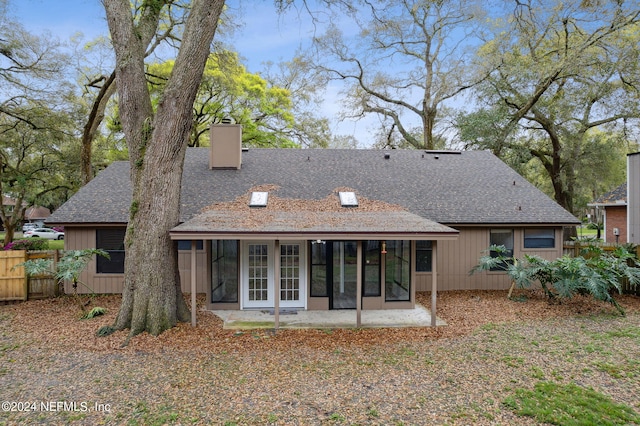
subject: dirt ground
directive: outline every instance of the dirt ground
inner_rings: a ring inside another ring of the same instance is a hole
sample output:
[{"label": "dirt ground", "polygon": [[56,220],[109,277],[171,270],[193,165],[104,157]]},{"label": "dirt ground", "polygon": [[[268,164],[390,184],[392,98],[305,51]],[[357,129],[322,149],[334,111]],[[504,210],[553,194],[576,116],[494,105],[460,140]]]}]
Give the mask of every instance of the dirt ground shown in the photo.
[{"label": "dirt ground", "polygon": [[[640,359],[640,339],[634,337],[640,328],[640,298],[632,296],[615,297],[628,313],[622,318],[612,306],[583,296],[559,303],[550,303],[540,291],[517,291],[509,301],[505,291],[442,292],[438,298],[438,315],[449,324],[438,328],[248,331],[223,330],[221,320],[203,308],[203,299],[199,299],[197,328],[183,323],[157,337],[143,334],[128,340],[126,330],[107,337],[95,337],[97,328],[113,323],[119,304],[120,296],[96,296],[91,305],[107,307],[107,315],[88,320],[79,320],[77,307],[69,297],[0,306],[0,400],[36,402],[31,411],[17,410],[0,412],[0,424],[36,423],[55,424],[402,424],[537,424],[532,419],[515,416],[501,405],[501,398],[518,386],[527,386],[540,377],[580,383],[601,390],[640,411],[640,375],[607,376],[603,364],[630,370],[640,368],[640,364],[624,362],[621,357]],[[612,330],[634,330],[629,341],[601,341]],[[429,308],[430,293],[419,293],[418,302]],[[59,410],[50,410],[52,401]]]}]

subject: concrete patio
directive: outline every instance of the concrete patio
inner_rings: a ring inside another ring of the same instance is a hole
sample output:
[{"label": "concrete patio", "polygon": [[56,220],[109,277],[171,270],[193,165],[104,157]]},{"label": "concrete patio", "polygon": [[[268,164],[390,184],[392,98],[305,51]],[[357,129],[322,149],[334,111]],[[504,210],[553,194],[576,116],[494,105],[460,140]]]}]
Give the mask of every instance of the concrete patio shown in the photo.
[{"label": "concrete patio", "polygon": [[[356,310],[309,311],[301,310],[297,311],[281,309],[279,317],[279,328],[286,329],[319,328],[356,328]],[[419,304],[413,309],[373,310],[366,310],[361,312],[361,328],[426,327],[431,327],[431,312]],[[224,321],[223,329],[245,329],[274,328],[275,318],[273,310],[213,310],[212,312]],[[437,326],[447,325],[443,319],[436,318]]]}]

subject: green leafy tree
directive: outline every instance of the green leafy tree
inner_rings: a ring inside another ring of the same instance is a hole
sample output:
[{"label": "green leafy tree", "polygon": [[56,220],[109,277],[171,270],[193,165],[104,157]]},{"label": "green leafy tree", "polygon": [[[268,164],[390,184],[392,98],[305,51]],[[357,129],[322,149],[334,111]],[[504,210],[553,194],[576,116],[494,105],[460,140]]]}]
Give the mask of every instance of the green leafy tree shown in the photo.
[{"label": "green leafy tree", "polygon": [[[73,121],[67,111],[57,111],[25,101],[20,118],[0,114],[0,192],[0,218],[5,229],[4,245],[10,243],[13,239],[15,230],[21,226],[24,220],[24,215],[27,208],[36,205],[46,206],[52,209],[60,205],[70,193],[78,187],[77,165],[78,151],[72,135]],[[4,205],[4,197],[9,197],[14,201],[15,205]]]},{"label": "green leafy tree", "polygon": [[[49,34],[37,35],[28,32],[21,24],[10,19],[6,12],[6,1],[0,1],[0,136],[0,217],[6,230],[5,243],[12,241],[15,229],[22,223],[25,210],[36,203],[50,207],[57,206],[67,189],[72,189],[74,179],[63,177],[69,161],[73,156],[73,150],[68,148],[74,128],[70,124],[73,112],[67,106],[68,85],[60,76],[65,74],[68,58],[61,51],[60,43]],[[9,197],[15,202],[10,205],[4,204],[4,197]]]},{"label": "green leafy tree", "polygon": [[[193,122],[189,145],[194,146],[208,145],[209,130],[211,123],[220,123],[223,119],[230,118],[235,122],[243,125],[243,144],[259,147],[293,147],[297,145],[289,138],[287,130],[292,128],[294,123],[290,93],[288,89],[274,86],[257,74],[249,73],[240,62],[236,53],[228,51],[219,51],[209,55],[193,108]],[[151,64],[146,68],[153,102],[157,106],[167,81],[174,67],[174,60]]]},{"label": "green leafy tree", "polygon": [[607,134],[624,134],[640,117],[640,70],[638,53],[640,12],[637,2],[600,3],[574,0],[558,3],[547,1],[531,0],[517,3],[509,19],[495,20],[496,36],[482,45],[478,55],[478,75],[487,76],[477,88],[479,109],[458,117],[461,138],[469,148],[490,149],[499,156],[515,159],[535,159],[548,178],[555,200],[569,211],[576,212],[576,202],[581,192],[580,172],[585,172],[590,165],[599,163],[603,152],[601,142],[614,140],[603,136]]}]

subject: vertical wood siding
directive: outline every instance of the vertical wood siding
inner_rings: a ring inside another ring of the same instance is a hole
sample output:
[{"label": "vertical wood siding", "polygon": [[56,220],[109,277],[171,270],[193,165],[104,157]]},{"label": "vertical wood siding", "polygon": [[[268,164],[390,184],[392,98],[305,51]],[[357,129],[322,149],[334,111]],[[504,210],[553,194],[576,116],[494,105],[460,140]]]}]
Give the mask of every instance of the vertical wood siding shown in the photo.
[{"label": "vertical wood siding", "polygon": [[[80,276],[81,281],[85,283],[97,294],[121,293],[124,285],[124,274],[98,274],[96,271],[96,262],[94,258]],[[96,232],[95,228],[78,227],[65,227],[65,249],[70,250],[77,250],[96,247]],[[179,251],[178,258],[182,291],[188,294],[191,290],[191,281],[190,251]],[[206,266],[207,258],[205,249],[197,251],[197,293],[205,293],[207,290],[207,270]],[[71,293],[73,290],[70,283],[65,283],[65,293]],[[78,292],[85,293],[89,293],[88,289],[79,286]]]},{"label": "vertical wood siding", "polygon": [[636,244],[640,244],[640,153],[635,153],[627,156],[628,165],[627,166],[627,207],[628,215],[628,242]]},{"label": "vertical wood siding", "polygon": [[[483,272],[469,276],[469,272],[477,263],[482,251],[489,247],[489,228],[459,228],[460,232],[458,240],[452,241],[440,241],[437,246],[438,254],[438,291],[478,289],[485,290],[507,289],[511,284],[503,272]],[[81,280],[86,283],[97,293],[122,293],[124,274],[97,274],[95,259],[88,266],[81,276]],[[514,256],[521,257],[524,253],[538,255],[546,259],[551,260],[562,256],[562,228],[555,228],[556,249],[524,249],[524,228],[508,228],[514,230]],[[67,227],[65,234],[65,249],[78,249],[95,247],[95,228]],[[197,293],[204,293],[208,292],[207,257],[207,250],[198,250],[197,255]],[[186,293],[190,292],[191,278],[190,251],[179,251],[178,258],[182,289]],[[416,291],[431,291],[431,273],[416,272],[415,277]],[[72,292],[71,284],[66,284],[65,292]],[[79,288],[79,291],[87,291]]]},{"label": "vertical wood siding", "polygon": [[[507,289],[510,285],[510,281],[503,272],[480,272],[470,276],[469,272],[477,263],[479,258],[489,246],[489,228],[459,228],[460,233],[457,241],[441,241],[437,243],[438,257],[438,291],[465,290],[496,290]],[[555,249],[524,249],[524,228],[509,228],[514,230],[514,257],[521,257],[525,254],[537,255],[548,260],[553,260],[562,256],[562,228],[558,227],[555,231]],[[416,279],[416,291],[431,291],[431,273],[418,273]]]}]

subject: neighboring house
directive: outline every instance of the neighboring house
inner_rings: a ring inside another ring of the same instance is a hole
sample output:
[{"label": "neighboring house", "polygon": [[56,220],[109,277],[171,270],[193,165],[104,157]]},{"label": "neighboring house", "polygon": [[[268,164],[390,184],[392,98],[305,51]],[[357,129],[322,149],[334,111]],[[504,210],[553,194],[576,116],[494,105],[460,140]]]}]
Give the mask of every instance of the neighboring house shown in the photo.
[{"label": "neighboring house", "polygon": [[[212,148],[188,148],[185,159],[181,200],[181,223],[169,232],[177,244],[183,292],[206,293],[208,307],[218,309],[263,309],[275,307],[316,310],[355,308],[370,309],[413,308],[416,291],[430,291],[435,283],[438,290],[507,289],[510,283],[502,271],[468,275],[483,251],[493,244],[505,244],[514,255],[535,254],[551,260],[563,255],[563,227],[579,225],[579,221],[488,151],[358,150],[317,149],[241,149],[241,126],[220,124],[211,128]],[[46,223],[65,226],[65,249],[102,248],[111,252],[111,261],[100,257],[85,270],[81,280],[98,293],[121,293],[124,279],[124,237],[131,199],[128,162],[115,162],[99,174],[53,214]]]},{"label": "neighboring house", "polygon": [[24,218],[25,222],[34,223],[41,227],[44,226],[45,221],[51,214],[50,210],[47,208],[39,206],[35,206],[33,207],[29,207],[25,212],[25,216]]},{"label": "neighboring house", "polygon": [[627,242],[638,245],[640,245],[640,152],[627,155],[627,160],[628,197],[628,214],[627,221],[628,235]]},{"label": "neighboring house", "polygon": [[[30,222],[35,223],[39,226],[44,226],[45,219],[49,217],[51,213],[49,209],[44,207],[37,206],[33,206],[26,209],[23,218],[25,222]],[[3,204],[8,213],[12,214],[15,209],[17,202],[17,200],[11,197],[3,196]]]},{"label": "neighboring house", "polygon": [[587,205],[595,209],[595,215],[598,221],[602,220],[604,232],[603,238],[605,242],[612,243],[625,243],[628,241],[627,224],[627,184],[626,182],[613,190],[601,196],[593,202]]}]

